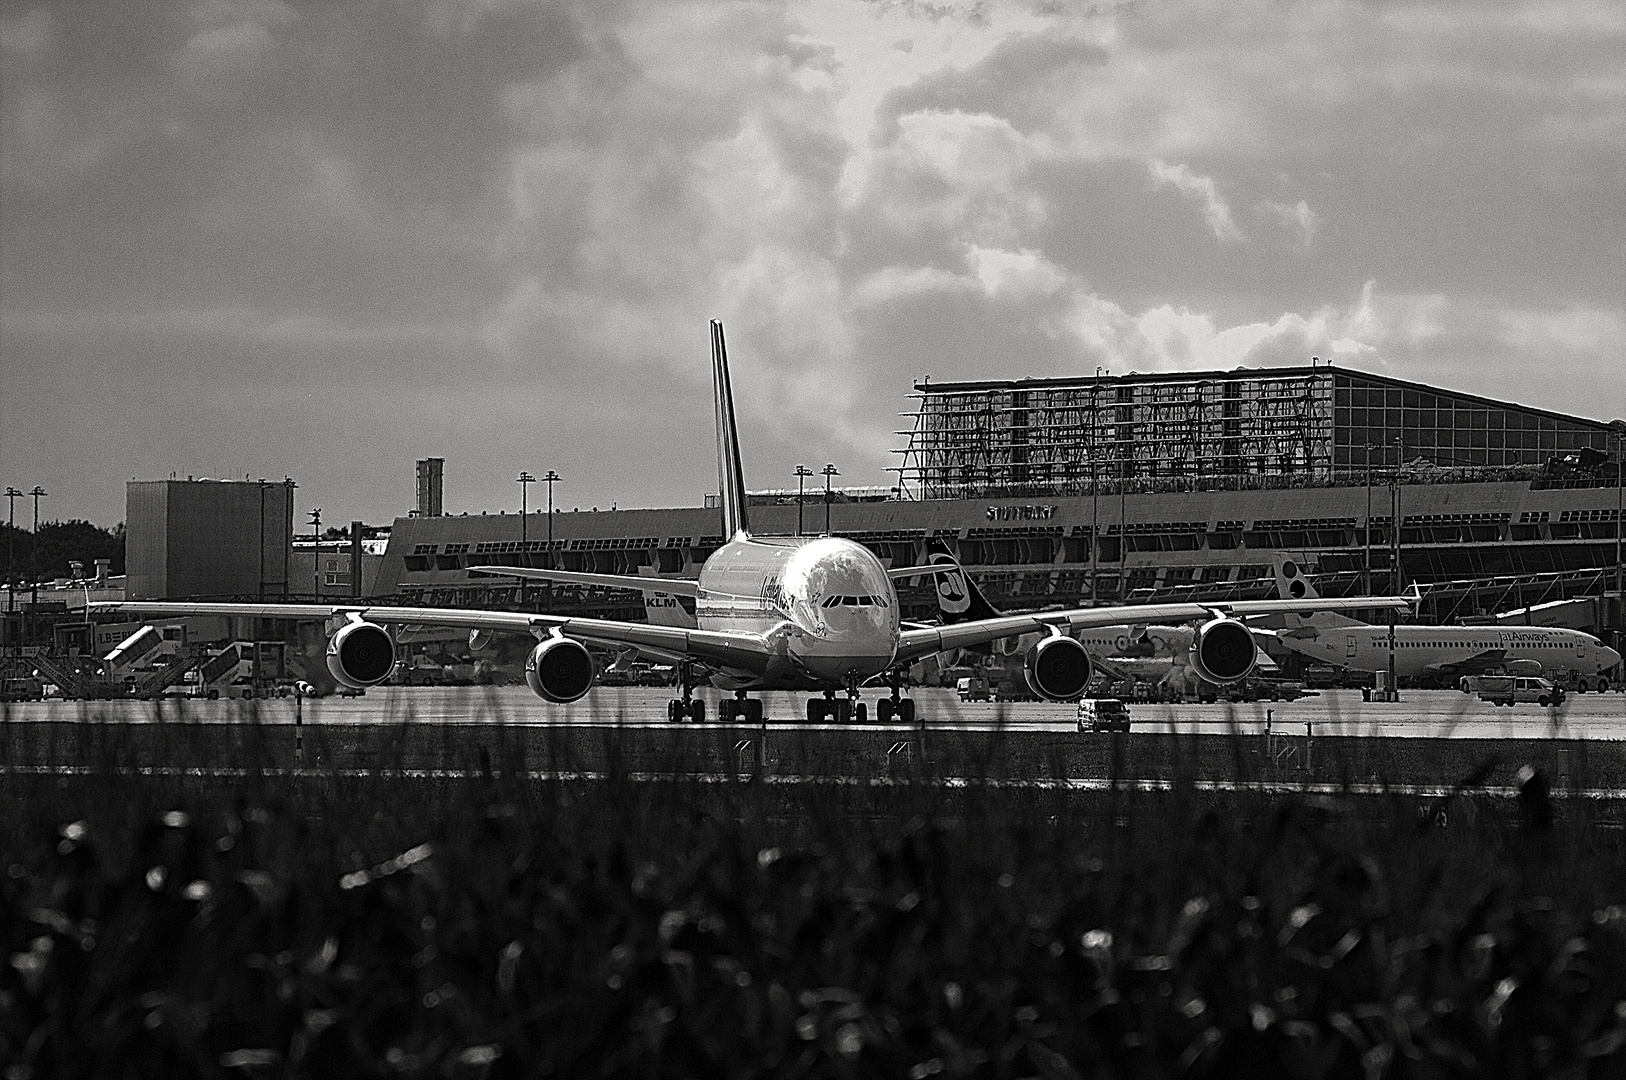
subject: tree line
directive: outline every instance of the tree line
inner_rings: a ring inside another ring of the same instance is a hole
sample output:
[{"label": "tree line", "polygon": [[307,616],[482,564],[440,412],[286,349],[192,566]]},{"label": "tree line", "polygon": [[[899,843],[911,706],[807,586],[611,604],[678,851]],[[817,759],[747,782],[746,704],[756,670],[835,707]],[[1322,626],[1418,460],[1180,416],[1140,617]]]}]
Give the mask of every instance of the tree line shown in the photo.
[{"label": "tree line", "polygon": [[94,576],[96,559],[108,559],[111,563],[110,572],[116,575],[125,573],[125,524],[121,522],[108,531],[87,521],[75,519],[67,521],[42,522],[39,526],[37,554],[34,534],[29,530],[0,521],[0,564],[5,567],[4,580],[28,583],[32,571],[41,581],[70,576],[70,561],[82,562],[86,576]]}]

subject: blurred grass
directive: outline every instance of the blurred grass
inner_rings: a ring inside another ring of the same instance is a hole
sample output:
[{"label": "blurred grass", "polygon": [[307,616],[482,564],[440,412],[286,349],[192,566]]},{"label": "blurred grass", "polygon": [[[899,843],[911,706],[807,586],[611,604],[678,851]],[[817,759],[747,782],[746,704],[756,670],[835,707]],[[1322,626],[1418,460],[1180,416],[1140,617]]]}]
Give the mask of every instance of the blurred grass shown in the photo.
[{"label": "blurred grass", "polygon": [[703,781],[675,759],[652,781],[615,769],[596,781],[524,779],[543,763],[496,725],[479,767],[463,778],[400,776],[404,739],[383,737],[372,774],[273,772],[252,724],[218,767],[243,769],[241,777],[132,775],[129,746],[84,727],[71,743],[80,774],[0,774],[6,967],[0,971],[0,1059],[9,1077],[702,1075],[713,1076],[1375,1076],[1620,1075],[1626,1055],[1626,838],[1583,800],[1549,802],[1542,775],[1525,776],[1520,800],[1477,797],[1472,776],[1453,799],[1299,796],[1127,788],[1098,792],[921,780],[884,786]]}]

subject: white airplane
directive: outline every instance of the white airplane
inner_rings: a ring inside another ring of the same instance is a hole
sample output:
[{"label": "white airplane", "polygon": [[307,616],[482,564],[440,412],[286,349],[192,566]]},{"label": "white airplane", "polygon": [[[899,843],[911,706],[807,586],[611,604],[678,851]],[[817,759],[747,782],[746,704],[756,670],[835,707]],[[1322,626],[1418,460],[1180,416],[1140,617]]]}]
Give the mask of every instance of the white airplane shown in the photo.
[{"label": "white airplane", "polygon": [[[1398,677],[1456,680],[1522,660],[1539,662],[1546,671],[1572,670],[1581,675],[1577,689],[1607,689],[1610,680],[1604,674],[1621,663],[1620,654],[1591,635],[1566,628],[1398,624],[1394,632],[1395,671]],[[1306,616],[1289,616],[1289,627],[1272,632],[1285,647],[1322,663],[1362,671],[1386,671],[1390,654],[1388,626],[1361,623],[1326,611]],[[1314,601],[1318,593],[1293,560],[1284,558],[1277,563],[1278,586],[1284,594]]]},{"label": "white airplane", "polygon": [[[660,590],[696,601],[694,628],[516,611],[378,606],[365,604],[275,604],[124,601],[90,605],[94,612],[328,620],[327,664],[336,681],[353,688],[371,687],[387,679],[397,658],[391,626],[449,626],[469,629],[471,648],[480,648],[494,632],[527,633],[539,640],[526,659],[526,676],[531,689],[546,701],[562,704],[582,698],[594,685],[595,667],[586,645],[638,651],[680,665],[683,698],[670,702],[669,718],[704,720],[704,702],[691,696],[694,672],[733,696],[719,706],[719,719],[761,721],[762,703],[752,692],[783,690],[819,692],[807,702],[808,721],[866,719],[858,689],[868,680],[892,671],[892,696],[877,703],[878,720],[913,720],[913,702],[899,697],[895,673],[927,655],[1025,634],[1043,634],[1024,654],[1026,681],[1043,698],[1066,701],[1081,696],[1092,674],[1088,653],[1068,632],[1097,626],[1199,621],[1190,651],[1194,662],[1215,681],[1230,681],[1255,658],[1254,639],[1238,615],[1406,607],[1405,598],[1365,597],[1340,600],[1156,604],[997,615],[934,627],[902,626],[894,579],[922,574],[919,567],[888,571],[868,548],[841,537],[761,537],[751,536],[722,324],[710,324],[723,545],[706,560],[697,579],[659,578]],[[494,566],[473,568],[484,573],[649,591],[650,578]]]}]

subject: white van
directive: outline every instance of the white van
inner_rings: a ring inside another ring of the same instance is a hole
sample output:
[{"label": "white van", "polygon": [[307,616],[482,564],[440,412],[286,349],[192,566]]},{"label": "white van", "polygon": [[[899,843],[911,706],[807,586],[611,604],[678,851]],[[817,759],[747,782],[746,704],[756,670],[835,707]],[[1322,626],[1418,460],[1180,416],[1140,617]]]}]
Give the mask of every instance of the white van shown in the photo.
[{"label": "white van", "polygon": [[1084,698],[1079,701],[1077,713],[1078,731],[1130,731],[1130,707],[1121,699],[1094,699]]}]

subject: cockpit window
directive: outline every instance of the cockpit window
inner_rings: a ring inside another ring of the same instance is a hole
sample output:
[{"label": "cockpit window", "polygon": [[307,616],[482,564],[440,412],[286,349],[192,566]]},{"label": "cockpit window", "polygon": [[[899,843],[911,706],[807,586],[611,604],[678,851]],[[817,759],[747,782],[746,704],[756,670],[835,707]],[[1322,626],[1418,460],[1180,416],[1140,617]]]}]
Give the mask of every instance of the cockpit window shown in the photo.
[{"label": "cockpit window", "polygon": [[884,598],[878,595],[863,594],[859,595],[835,595],[827,596],[821,603],[822,608],[831,608],[839,606],[873,606],[882,607],[886,606]]}]

